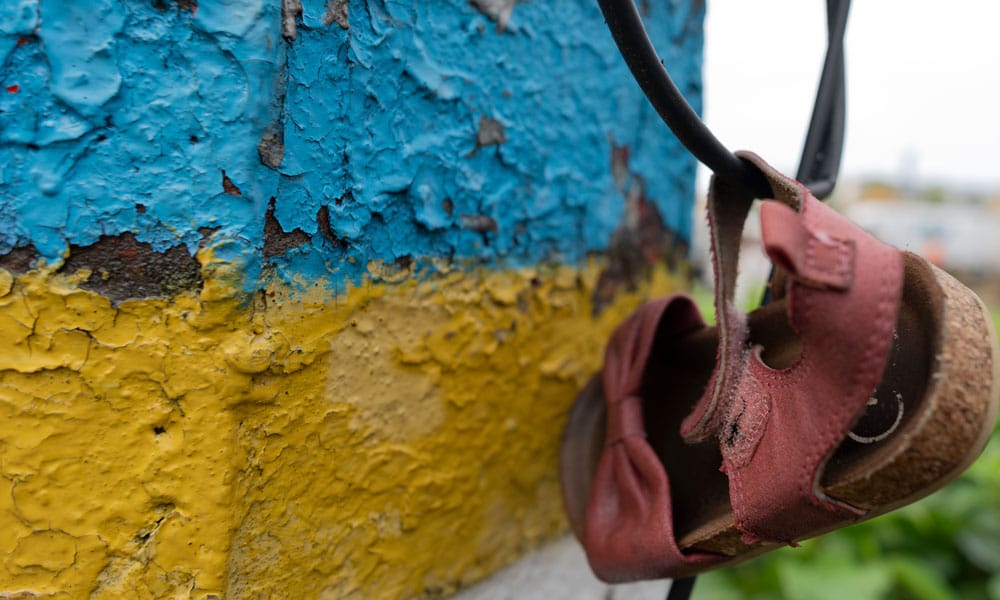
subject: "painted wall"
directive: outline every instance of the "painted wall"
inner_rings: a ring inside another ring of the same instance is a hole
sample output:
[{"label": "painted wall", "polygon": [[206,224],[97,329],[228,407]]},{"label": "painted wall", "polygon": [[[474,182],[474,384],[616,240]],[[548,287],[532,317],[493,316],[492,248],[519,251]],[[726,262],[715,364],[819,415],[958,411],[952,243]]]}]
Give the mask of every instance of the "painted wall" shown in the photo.
[{"label": "painted wall", "polygon": [[[599,363],[604,338],[642,297],[685,285],[683,258],[690,220],[695,165],[652,112],[624,69],[594,3],[587,0],[357,1],[201,0],[13,0],[0,4],[0,353],[0,592],[59,598],[441,597],[470,584],[564,530],[554,466],[558,437],[572,395]],[[695,104],[700,100],[701,1],[693,0],[642,2],[649,28],[670,71]]]}]

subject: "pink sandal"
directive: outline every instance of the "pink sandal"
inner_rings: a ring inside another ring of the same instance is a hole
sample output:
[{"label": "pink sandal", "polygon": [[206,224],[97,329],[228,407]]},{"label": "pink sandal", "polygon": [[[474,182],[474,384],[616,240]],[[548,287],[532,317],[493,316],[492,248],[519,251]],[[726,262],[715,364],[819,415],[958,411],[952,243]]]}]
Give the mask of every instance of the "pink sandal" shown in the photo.
[{"label": "pink sandal", "polygon": [[745,316],[732,304],[742,226],[754,199],[714,178],[709,204],[719,328],[706,328],[690,299],[676,295],[644,305],[615,332],[607,348],[601,386],[592,381],[573,406],[564,436],[560,469],[567,514],[596,574],[607,582],[684,576],[747,559],[762,552],[882,514],[928,495],[958,476],[980,453],[993,427],[1000,395],[997,340],[988,311],[972,292],[921,258],[883,244],[811,196],[804,187],[778,173],[752,154],[741,154],[767,176],[776,197],[763,203],[761,214],[764,246],[776,268],[774,302]]}]

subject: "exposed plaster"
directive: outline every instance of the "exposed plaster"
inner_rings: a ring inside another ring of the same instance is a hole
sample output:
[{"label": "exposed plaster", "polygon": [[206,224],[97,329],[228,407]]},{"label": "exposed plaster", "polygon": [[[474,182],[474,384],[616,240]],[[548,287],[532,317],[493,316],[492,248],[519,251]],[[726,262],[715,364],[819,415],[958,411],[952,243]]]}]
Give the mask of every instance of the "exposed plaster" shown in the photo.
[{"label": "exposed plaster", "polygon": [[70,254],[59,270],[71,274],[81,272],[86,276],[78,283],[81,287],[99,292],[115,303],[134,298],[169,297],[179,292],[202,289],[201,266],[183,245],[178,245],[161,252],[155,252],[150,244],[137,241],[132,233],[125,233],[119,236],[103,236],[91,246],[71,247]]},{"label": "exposed plaster", "polygon": [[471,152],[466,156],[470,158],[481,148],[489,146],[496,146],[506,142],[507,138],[503,123],[501,121],[485,116],[481,116],[476,134],[476,141],[475,146]]},{"label": "exposed plaster", "polygon": [[267,128],[261,136],[260,140],[257,146],[258,153],[261,163],[273,169],[277,169],[280,165],[284,156],[284,151],[283,130],[278,123]]},{"label": "exposed plaster", "polygon": [[349,4],[348,0],[328,0],[325,13],[323,19],[324,24],[329,25],[336,22],[342,29],[347,30],[350,28],[349,17]]},{"label": "exposed plaster", "polygon": [[33,266],[38,257],[38,253],[34,246],[29,244],[29,245],[14,248],[0,256],[0,266],[12,273],[19,274],[26,272]]},{"label": "exposed plaster", "polygon": [[297,38],[296,21],[302,16],[303,8],[301,0],[282,0],[282,34],[286,41],[293,41]]},{"label": "exposed plaster", "polygon": [[221,170],[222,182],[221,180],[223,191],[227,194],[235,196],[242,196],[242,193],[237,185],[235,185],[232,181],[226,174],[225,169]]},{"label": "exposed plaster", "polygon": [[503,32],[506,28],[508,23],[512,15],[514,7],[519,0],[468,0],[471,4],[488,16],[497,23],[497,32]]},{"label": "exposed plaster", "polygon": [[299,228],[286,232],[275,217],[275,199],[271,198],[265,215],[264,228],[264,246],[263,250],[264,256],[270,258],[283,255],[291,249],[301,246],[309,242],[310,237]]}]

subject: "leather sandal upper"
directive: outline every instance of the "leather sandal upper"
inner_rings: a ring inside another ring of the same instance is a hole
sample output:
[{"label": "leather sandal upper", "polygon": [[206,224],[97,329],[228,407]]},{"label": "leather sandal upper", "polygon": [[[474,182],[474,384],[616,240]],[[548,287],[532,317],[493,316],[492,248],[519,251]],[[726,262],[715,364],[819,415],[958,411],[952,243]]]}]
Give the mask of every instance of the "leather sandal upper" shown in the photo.
[{"label": "leather sandal upper", "polygon": [[[819,485],[824,466],[862,412],[878,382],[888,356],[899,304],[903,275],[901,254],[868,234],[812,197],[806,188],[773,170],[753,154],[741,153],[767,176],[775,196],[761,205],[764,250],[781,271],[788,323],[800,342],[797,359],[776,369],[764,363],[764,348],[755,344],[746,317],[733,302],[742,230],[754,197],[714,177],[708,203],[719,339],[715,367],[705,391],[679,429],[686,442],[719,444],[735,523],[747,544],[759,541],[790,542],[863,515],[863,511],[825,495]],[[590,566],[601,579],[611,582],[691,575],[731,558],[706,552],[682,552],[676,539],[670,485],[686,485],[684,480],[672,480],[646,437],[641,391],[656,338],[682,336],[705,326],[692,300],[676,295],[646,303],[615,331],[607,347],[602,375],[607,414],[605,444],[590,485],[583,539]]]},{"label": "leather sandal upper", "polygon": [[736,524],[747,543],[758,541],[792,542],[824,528],[864,515],[861,510],[825,495],[819,485],[825,462],[837,448],[863,410],[878,383],[888,357],[901,294],[903,275],[902,255],[814,198],[805,187],[777,172],[753,154],[741,153],[767,176],[776,197],[761,204],[762,241],[769,258],[787,274],[787,319],[802,344],[799,355],[792,365],[773,369],[762,358],[766,349],[753,343],[744,316],[734,305],[735,275],[743,223],[752,199],[716,181],[708,204],[716,278],[716,301],[720,338],[716,371],[706,391],[682,426],[682,435],[692,443],[717,438],[730,486],[730,498]]},{"label": "leather sandal upper", "polygon": [[668,474],[646,438],[640,390],[654,341],[657,336],[682,335],[705,325],[691,298],[681,295],[674,295],[644,304],[614,332],[606,349],[603,380],[607,411],[605,446],[591,484],[583,541],[591,567],[603,581],[616,582],[679,576],[700,571],[726,557],[706,553],[681,553],[675,536]]}]

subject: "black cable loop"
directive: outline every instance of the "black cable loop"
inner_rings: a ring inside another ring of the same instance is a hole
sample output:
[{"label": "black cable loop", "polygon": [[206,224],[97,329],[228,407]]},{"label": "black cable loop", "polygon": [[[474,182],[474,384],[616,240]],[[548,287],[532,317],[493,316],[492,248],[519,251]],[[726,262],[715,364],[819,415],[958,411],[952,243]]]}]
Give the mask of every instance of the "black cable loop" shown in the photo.
[{"label": "black cable loop", "polygon": [[827,0],[828,47],[811,119],[795,179],[807,185],[817,198],[826,198],[831,194],[835,186],[842,156],[845,130],[846,105],[844,46],[843,42],[851,0]]},{"label": "black cable loop", "polygon": [[[765,177],[755,167],[731,153],[712,133],[687,102],[668,74],[649,38],[633,0],[597,0],[618,48],[641,88],[656,111],[685,147],[718,176],[741,184],[759,198],[773,196]],[[828,49],[808,134],[804,146],[798,179],[810,188],[817,197],[822,198],[830,194],[836,181],[843,145],[845,112],[843,40],[850,0],[827,0],[828,22]]]},{"label": "black cable loop", "polygon": [[[758,199],[774,196],[764,175],[749,163],[732,154],[711,132],[685,99],[668,74],[649,38],[633,0],[597,0],[618,48],[636,80],[656,111],[683,145],[718,176],[741,184]],[[834,189],[842,156],[846,110],[845,71],[843,41],[851,0],[827,0],[828,48],[796,179],[808,187],[817,198],[826,198]],[[667,600],[687,599],[692,592],[695,577],[674,580]]]}]

